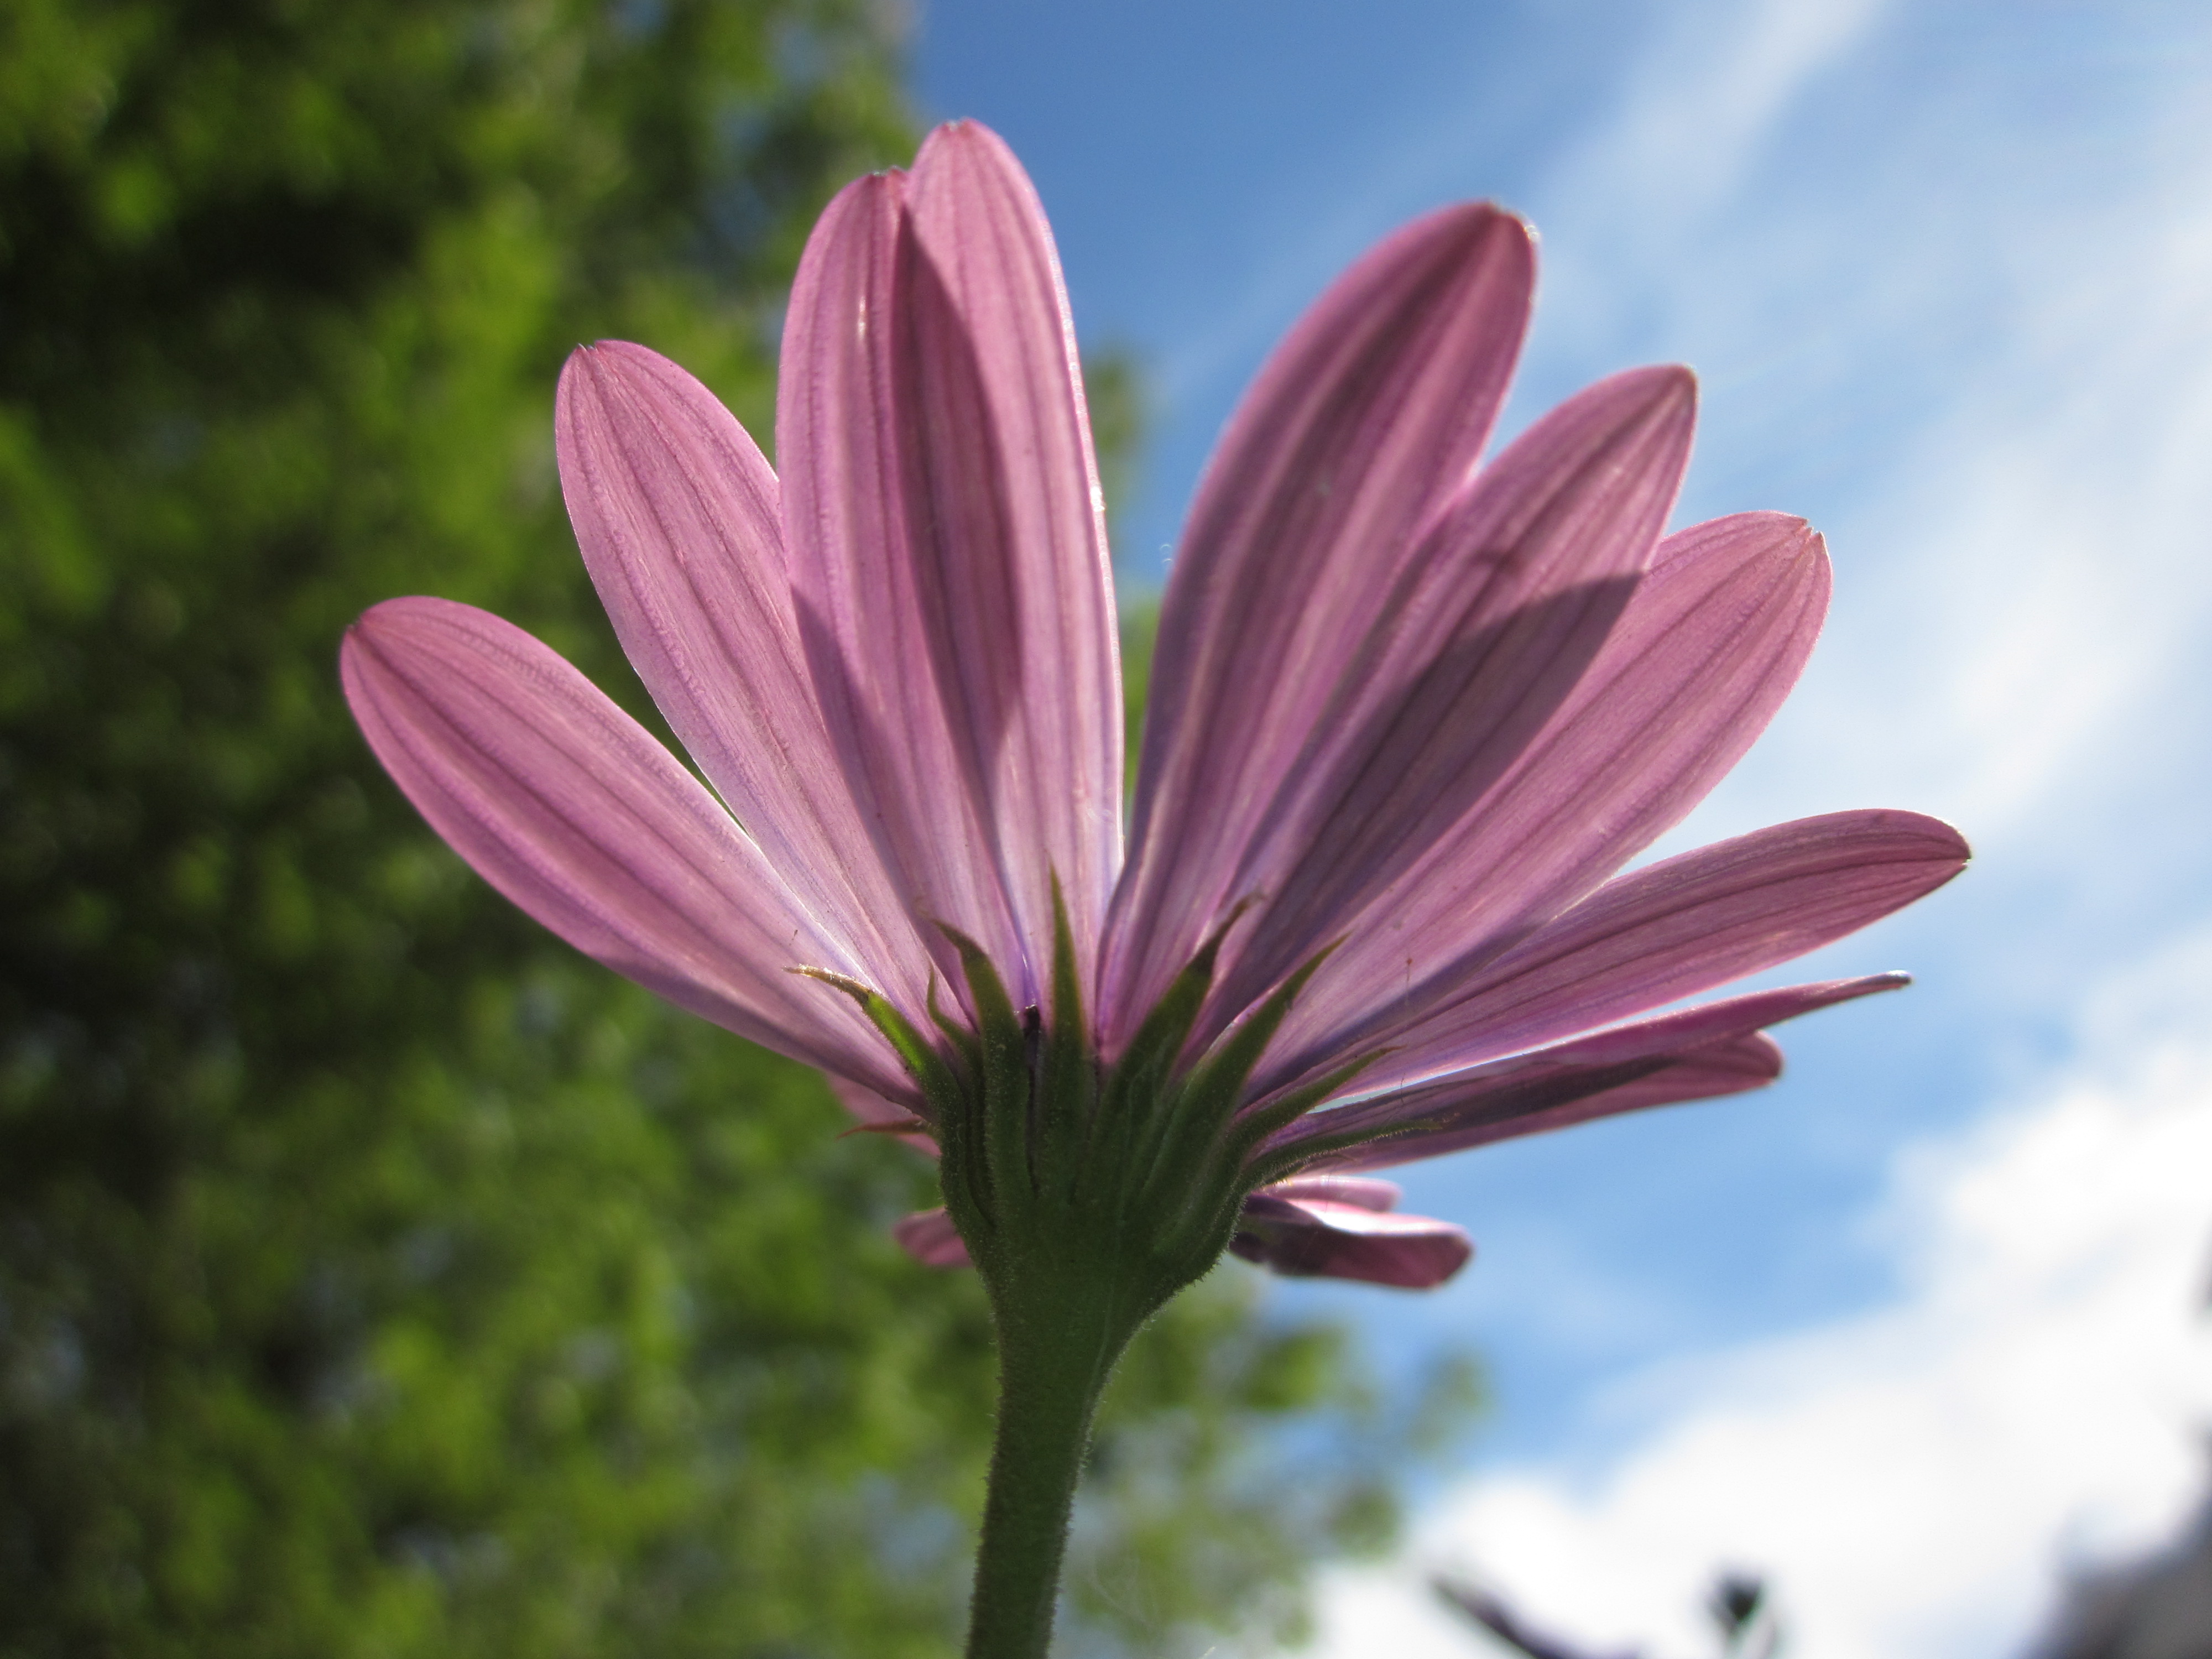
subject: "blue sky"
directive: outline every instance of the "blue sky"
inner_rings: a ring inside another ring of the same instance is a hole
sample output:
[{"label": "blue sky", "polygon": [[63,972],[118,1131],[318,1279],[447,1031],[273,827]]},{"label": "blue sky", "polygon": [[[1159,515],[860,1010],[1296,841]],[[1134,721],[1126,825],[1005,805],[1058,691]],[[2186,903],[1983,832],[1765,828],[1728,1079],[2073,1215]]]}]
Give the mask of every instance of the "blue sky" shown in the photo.
[{"label": "blue sky", "polygon": [[[1475,1344],[1494,1370],[1498,1410],[1395,1569],[1333,1581],[1328,1652],[1358,1653],[1382,1629],[1407,1658],[1472,1650],[1419,1607],[1418,1568],[1477,1557],[1563,1626],[1695,1651],[1698,1562],[1732,1549],[1775,1570],[1807,1658],[2009,1652],[2060,1564],[2153,1534],[2191,1489],[2188,1428],[2212,1411],[2212,1366],[2185,1308],[2212,1243],[2212,1178],[2175,1188],[2175,1167],[2211,1169],[2212,776],[2212,15],[2190,3],[1704,0],[1667,5],[1126,0],[1109,8],[927,0],[915,22],[918,88],[929,113],[988,121],[1029,165],[1056,228],[1079,331],[1139,354],[1159,400],[1144,492],[1121,530],[1126,568],[1155,581],[1211,440],[1268,346],[1331,276],[1382,233],[1442,201],[1489,196],[1529,216],[1544,239],[1538,314],[1509,426],[1601,374],[1643,361],[1688,362],[1704,383],[1700,441],[1680,521],[1756,507],[1802,513],[1828,534],[1838,582],[1829,629],[1799,694],[1748,761],[1662,850],[1842,806],[1906,805],[1951,817],[1976,842],[1977,866],[1936,898],[1811,960],[1790,979],[1906,966],[1918,985],[1785,1030],[1792,1073],[1769,1094],[1494,1149],[1412,1172],[1408,1206],[1468,1224],[1482,1255],[1458,1285],[1426,1299],[1286,1286],[1284,1303],[1342,1310],[1394,1364],[1445,1340]],[[1687,1459],[1686,1444],[1756,1445],[1755,1423],[1788,1448],[1867,1432],[1885,1446],[1798,1471],[1796,1496],[1759,1484],[1778,1453]],[[1917,1576],[1882,1549],[1915,1470],[1912,1504],[1975,1545]],[[1707,1517],[1638,1546],[1638,1504]],[[2018,1437],[1944,1432],[1928,1401],[1975,1425],[2019,1419]],[[1792,1515],[1862,1516],[1858,1532],[1806,1532]]]}]

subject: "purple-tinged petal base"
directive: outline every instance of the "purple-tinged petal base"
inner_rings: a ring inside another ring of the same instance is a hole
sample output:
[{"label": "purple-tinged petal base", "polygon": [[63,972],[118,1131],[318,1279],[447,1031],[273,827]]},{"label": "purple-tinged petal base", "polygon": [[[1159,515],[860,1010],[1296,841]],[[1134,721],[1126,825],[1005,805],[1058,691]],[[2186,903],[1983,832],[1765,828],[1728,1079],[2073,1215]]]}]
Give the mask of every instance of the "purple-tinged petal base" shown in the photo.
[{"label": "purple-tinged petal base", "polygon": [[1315,1198],[1288,1198],[1264,1189],[1248,1197],[1238,1231],[1230,1249],[1236,1254],[1285,1276],[1334,1278],[1407,1289],[1431,1289],[1452,1277],[1472,1259],[1474,1246],[1463,1229],[1428,1218],[1379,1212],[1364,1205]]},{"label": "purple-tinged petal base", "polygon": [[1302,1143],[1339,1142],[1348,1134],[1372,1134],[1376,1139],[1320,1152],[1308,1169],[1311,1175],[1384,1168],[1647,1108],[1729,1095],[1762,1087],[1780,1075],[1782,1054],[1759,1030],[1804,1013],[1905,986],[1909,976],[1893,973],[1759,992],[1578,1037],[1553,1047],[1435,1079],[1379,1097],[1306,1115],[1269,1139],[1264,1154],[1293,1153]]}]

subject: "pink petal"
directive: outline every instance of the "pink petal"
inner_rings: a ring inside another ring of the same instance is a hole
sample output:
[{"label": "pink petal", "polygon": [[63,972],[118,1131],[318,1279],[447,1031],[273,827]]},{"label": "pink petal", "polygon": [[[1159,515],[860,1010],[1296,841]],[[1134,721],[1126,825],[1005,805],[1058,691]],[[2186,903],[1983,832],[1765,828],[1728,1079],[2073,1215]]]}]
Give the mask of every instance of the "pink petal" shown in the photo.
[{"label": "pink petal", "polygon": [[913,1213],[901,1219],[892,1229],[893,1238],[912,1258],[925,1266],[943,1270],[972,1267],[967,1249],[946,1209],[940,1207]]},{"label": "pink petal", "polygon": [[1492,207],[1463,205],[1429,216],[1381,244],[1337,281],[1278,348],[1237,412],[1207,471],[1170,578],[1152,676],[1128,876],[1115,898],[1100,1019],[1110,1048],[1136,1024],[1237,893],[1231,886],[1240,861],[1358,641],[1364,640],[1440,512],[1468,479],[1495,418],[1526,326],[1534,255],[1527,228]]},{"label": "pink petal", "polygon": [[1568,699],[1502,781],[1348,927],[1346,942],[1328,960],[1279,1035],[1267,1085],[1385,1027],[1401,1028],[1436,1002],[1457,1000],[1459,986],[1592,888],[1684,815],[1743,754],[1793,685],[1818,632],[1829,587],[1822,543],[1802,521],[1766,513],[1715,520],[1668,538],[1597,657]]},{"label": "pink petal", "polygon": [[[874,840],[927,945],[955,987],[963,983],[953,949],[932,924],[949,921],[982,944],[1004,972],[1018,973],[1019,945],[1002,886],[984,795],[984,768],[1001,734],[1013,688],[1001,687],[980,732],[969,729],[961,664],[953,659],[942,623],[949,586],[1001,594],[1009,579],[1004,573],[947,571],[925,555],[933,550],[910,500],[918,436],[904,430],[893,382],[900,370],[898,275],[908,256],[904,176],[892,172],[860,179],[838,194],[818,222],[800,263],[786,322],[777,413],[787,540],[799,625],[828,728]],[[1012,653],[998,649],[977,656],[981,672],[1011,664]]]},{"label": "pink petal", "polygon": [[1454,828],[1506,774],[1589,668],[1650,562],[1686,465],[1694,416],[1694,383],[1686,370],[1662,368],[1615,376],[1561,405],[1509,447],[1436,522],[1365,641],[1343,666],[1335,695],[1292,765],[1229,890],[1267,895],[1216,988],[1215,1016],[1198,1035],[1201,1042],[1342,930],[1357,911]]},{"label": "pink petal", "polygon": [[586,564],[626,651],[665,716],[750,836],[804,904],[854,944],[866,980],[915,1019],[922,1017],[929,960],[872,849],[824,729],[798,635],[785,564],[776,480],[750,437],[710,392],[681,368],[640,346],[609,343],[573,353],[561,379],[556,426],[563,490]]},{"label": "pink petal", "polygon": [[1269,1140],[1269,1152],[1350,1130],[1383,1131],[1394,1125],[1423,1125],[1409,1132],[1322,1155],[1309,1170],[1331,1172],[1383,1168],[1644,1108],[1726,1095],[1764,1086],[1780,1073],[1781,1052],[1757,1032],[1775,1024],[1828,1006],[1903,987],[1908,976],[1888,974],[1754,993],[1580,1037],[1541,1050],[1455,1073],[1377,1098],[1309,1115]]},{"label": "pink petal", "polygon": [[1285,1276],[1336,1278],[1412,1289],[1429,1289],[1449,1279],[1473,1257],[1473,1243],[1462,1229],[1429,1218],[1380,1212],[1361,1206],[1315,1199],[1290,1200],[1264,1190],[1248,1196],[1232,1251]]},{"label": "pink petal", "polygon": [[[890,1133],[895,1126],[911,1126],[919,1112],[919,1093],[909,1085],[900,1098],[893,1099],[836,1073],[824,1074],[833,1095],[861,1128]],[[902,1127],[891,1138],[934,1160],[940,1151],[933,1135],[918,1127],[908,1132]]]},{"label": "pink petal", "polygon": [[1323,1175],[1306,1173],[1270,1184],[1261,1190],[1276,1197],[1299,1202],[1322,1200],[1381,1212],[1393,1211],[1403,1195],[1401,1188],[1390,1182],[1353,1176]]},{"label": "pink petal", "polygon": [[[1472,1255],[1472,1247],[1462,1230],[1425,1218],[1389,1215],[1399,1190],[1389,1182],[1355,1177],[1301,1177],[1247,1196],[1239,1234],[1231,1247],[1240,1255],[1289,1275],[1334,1277],[1414,1288],[1428,1288],[1452,1276]],[[971,1267],[971,1259],[946,1211],[941,1207],[910,1214],[894,1226],[893,1237],[914,1259],[933,1268]]]},{"label": "pink petal", "polygon": [[367,612],[349,632],[341,653],[342,678],[356,717],[384,766],[446,841],[514,903],[578,948],[679,1006],[799,1060],[896,1092],[904,1079],[887,1045],[842,996],[787,971],[799,965],[861,972],[849,945],[814,920],[721,807],[671,755],[563,659],[520,629],[474,608],[433,598],[389,600]]},{"label": "pink petal", "polygon": [[956,923],[992,953],[1018,1000],[1036,1002],[1048,973],[1053,875],[1064,885],[1079,962],[1089,963],[1120,854],[1120,685],[1107,548],[1073,336],[1050,234],[1028,181],[999,139],[970,122],[939,130],[924,146],[911,181],[884,174],[849,186],[823,217],[802,264],[787,326],[779,428],[795,595],[832,733],[919,915]]},{"label": "pink petal", "polygon": [[1936,820],[1904,811],[1861,811],[1798,820],[1696,850],[1618,878],[1462,985],[1446,1003],[1387,1036],[1395,1050],[1372,1082],[1379,1087],[1393,1077],[1425,1078],[1589,1030],[1784,962],[1863,927],[1944,884],[1963,869],[1970,853],[1955,830]]}]

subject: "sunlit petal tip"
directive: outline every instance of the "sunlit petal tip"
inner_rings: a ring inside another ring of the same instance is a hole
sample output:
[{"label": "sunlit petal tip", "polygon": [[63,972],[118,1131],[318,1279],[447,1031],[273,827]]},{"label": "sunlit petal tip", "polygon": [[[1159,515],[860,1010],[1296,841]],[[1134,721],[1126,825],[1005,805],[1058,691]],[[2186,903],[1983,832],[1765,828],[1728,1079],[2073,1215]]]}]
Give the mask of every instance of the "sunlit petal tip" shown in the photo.
[{"label": "sunlit petal tip", "polygon": [[1248,1198],[1232,1250],[1285,1276],[1341,1279],[1404,1289],[1433,1289],[1457,1273],[1474,1257],[1474,1243],[1462,1228],[1433,1218],[1389,1212],[1324,1199],[1289,1199],[1262,1191]]},{"label": "sunlit petal tip", "polygon": [[850,947],[823,930],[727,813],[662,746],[553,651],[512,623],[460,603],[420,597],[387,600],[362,616],[341,646],[341,678],[358,724],[386,770],[444,839],[508,899],[578,948],[679,1005],[796,1058],[899,1087],[887,1050],[852,1011],[823,1006],[782,970],[796,958],[838,961]]},{"label": "sunlit petal tip", "polygon": [[1393,1212],[1403,1196],[1402,1189],[1394,1182],[1373,1177],[1330,1175],[1300,1175],[1271,1183],[1262,1190],[1271,1195],[1297,1202],[1321,1200],[1346,1205],[1376,1212]]}]

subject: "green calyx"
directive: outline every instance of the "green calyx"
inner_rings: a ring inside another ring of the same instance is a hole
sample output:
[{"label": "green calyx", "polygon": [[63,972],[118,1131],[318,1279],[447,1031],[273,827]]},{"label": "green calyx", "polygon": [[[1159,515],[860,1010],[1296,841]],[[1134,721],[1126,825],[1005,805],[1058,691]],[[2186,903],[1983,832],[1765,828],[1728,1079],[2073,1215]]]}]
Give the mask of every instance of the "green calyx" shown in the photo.
[{"label": "green calyx", "polygon": [[1000,1417],[978,1559],[969,1659],[1042,1659],[1048,1646],[1068,1516],[1096,1403],[1121,1352],[1147,1317],[1219,1260],[1234,1236],[1246,1196],[1262,1178],[1267,1139],[1358,1070],[1356,1066],[1292,1097],[1246,1107],[1242,1097],[1255,1067],[1326,951],[1196,1057],[1186,1058],[1233,914],[1175,980],[1111,1066],[1103,1063],[1091,1038],[1071,928],[1056,882],[1049,1008],[1018,1008],[985,951],[956,929],[944,929],[960,961],[972,1024],[942,1009],[933,984],[927,1034],[870,988],[826,972],[813,975],[852,995],[895,1048],[922,1097],[924,1112],[940,1146],[944,1199],[989,1294],[1000,1346]]},{"label": "green calyx", "polygon": [[972,942],[953,933],[977,1020],[980,1062],[965,1079],[959,1107],[942,1121],[946,1203],[996,1301],[1024,1300],[1018,1287],[1030,1284],[1055,1301],[1070,1295],[1098,1304],[1107,1326],[1131,1332],[1177,1291],[1205,1273],[1227,1249],[1251,1182],[1248,1161],[1261,1136],[1235,1120],[1241,1090],[1316,961],[1194,1062],[1183,1055],[1212,985],[1226,923],[1176,979],[1113,1066],[1102,1065],[1090,1038],[1070,928],[1056,886],[1050,1016],[1016,1012],[992,963]]},{"label": "green calyx", "polygon": [[871,988],[823,970],[804,970],[852,996],[891,1044],[920,1091],[940,1149],[946,1206],[994,1298],[1028,1281],[1051,1281],[1054,1294],[1111,1304],[1109,1323],[1132,1332],[1172,1294],[1208,1271],[1230,1243],[1244,1198],[1262,1177],[1255,1156],[1266,1137],[1345,1081],[1358,1066],[1258,1111],[1239,1111],[1243,1089],[1296,998],[1329,952],[1318,954],[1201,1054],[1186,1063],[1185,1050],[1213,982],[1219,948],[1242,909],[1210,937],[1146,1017],[1115,1065],[1103,1065],[1091,1040],[1071,929],[1056,881],[1050,1009],[1017,1009],[989,956],[963,933],[944,927],[960,959],[974,1024],[944,1011],[932,986],[929,1012],[937,1031],[926,1034]]}]

